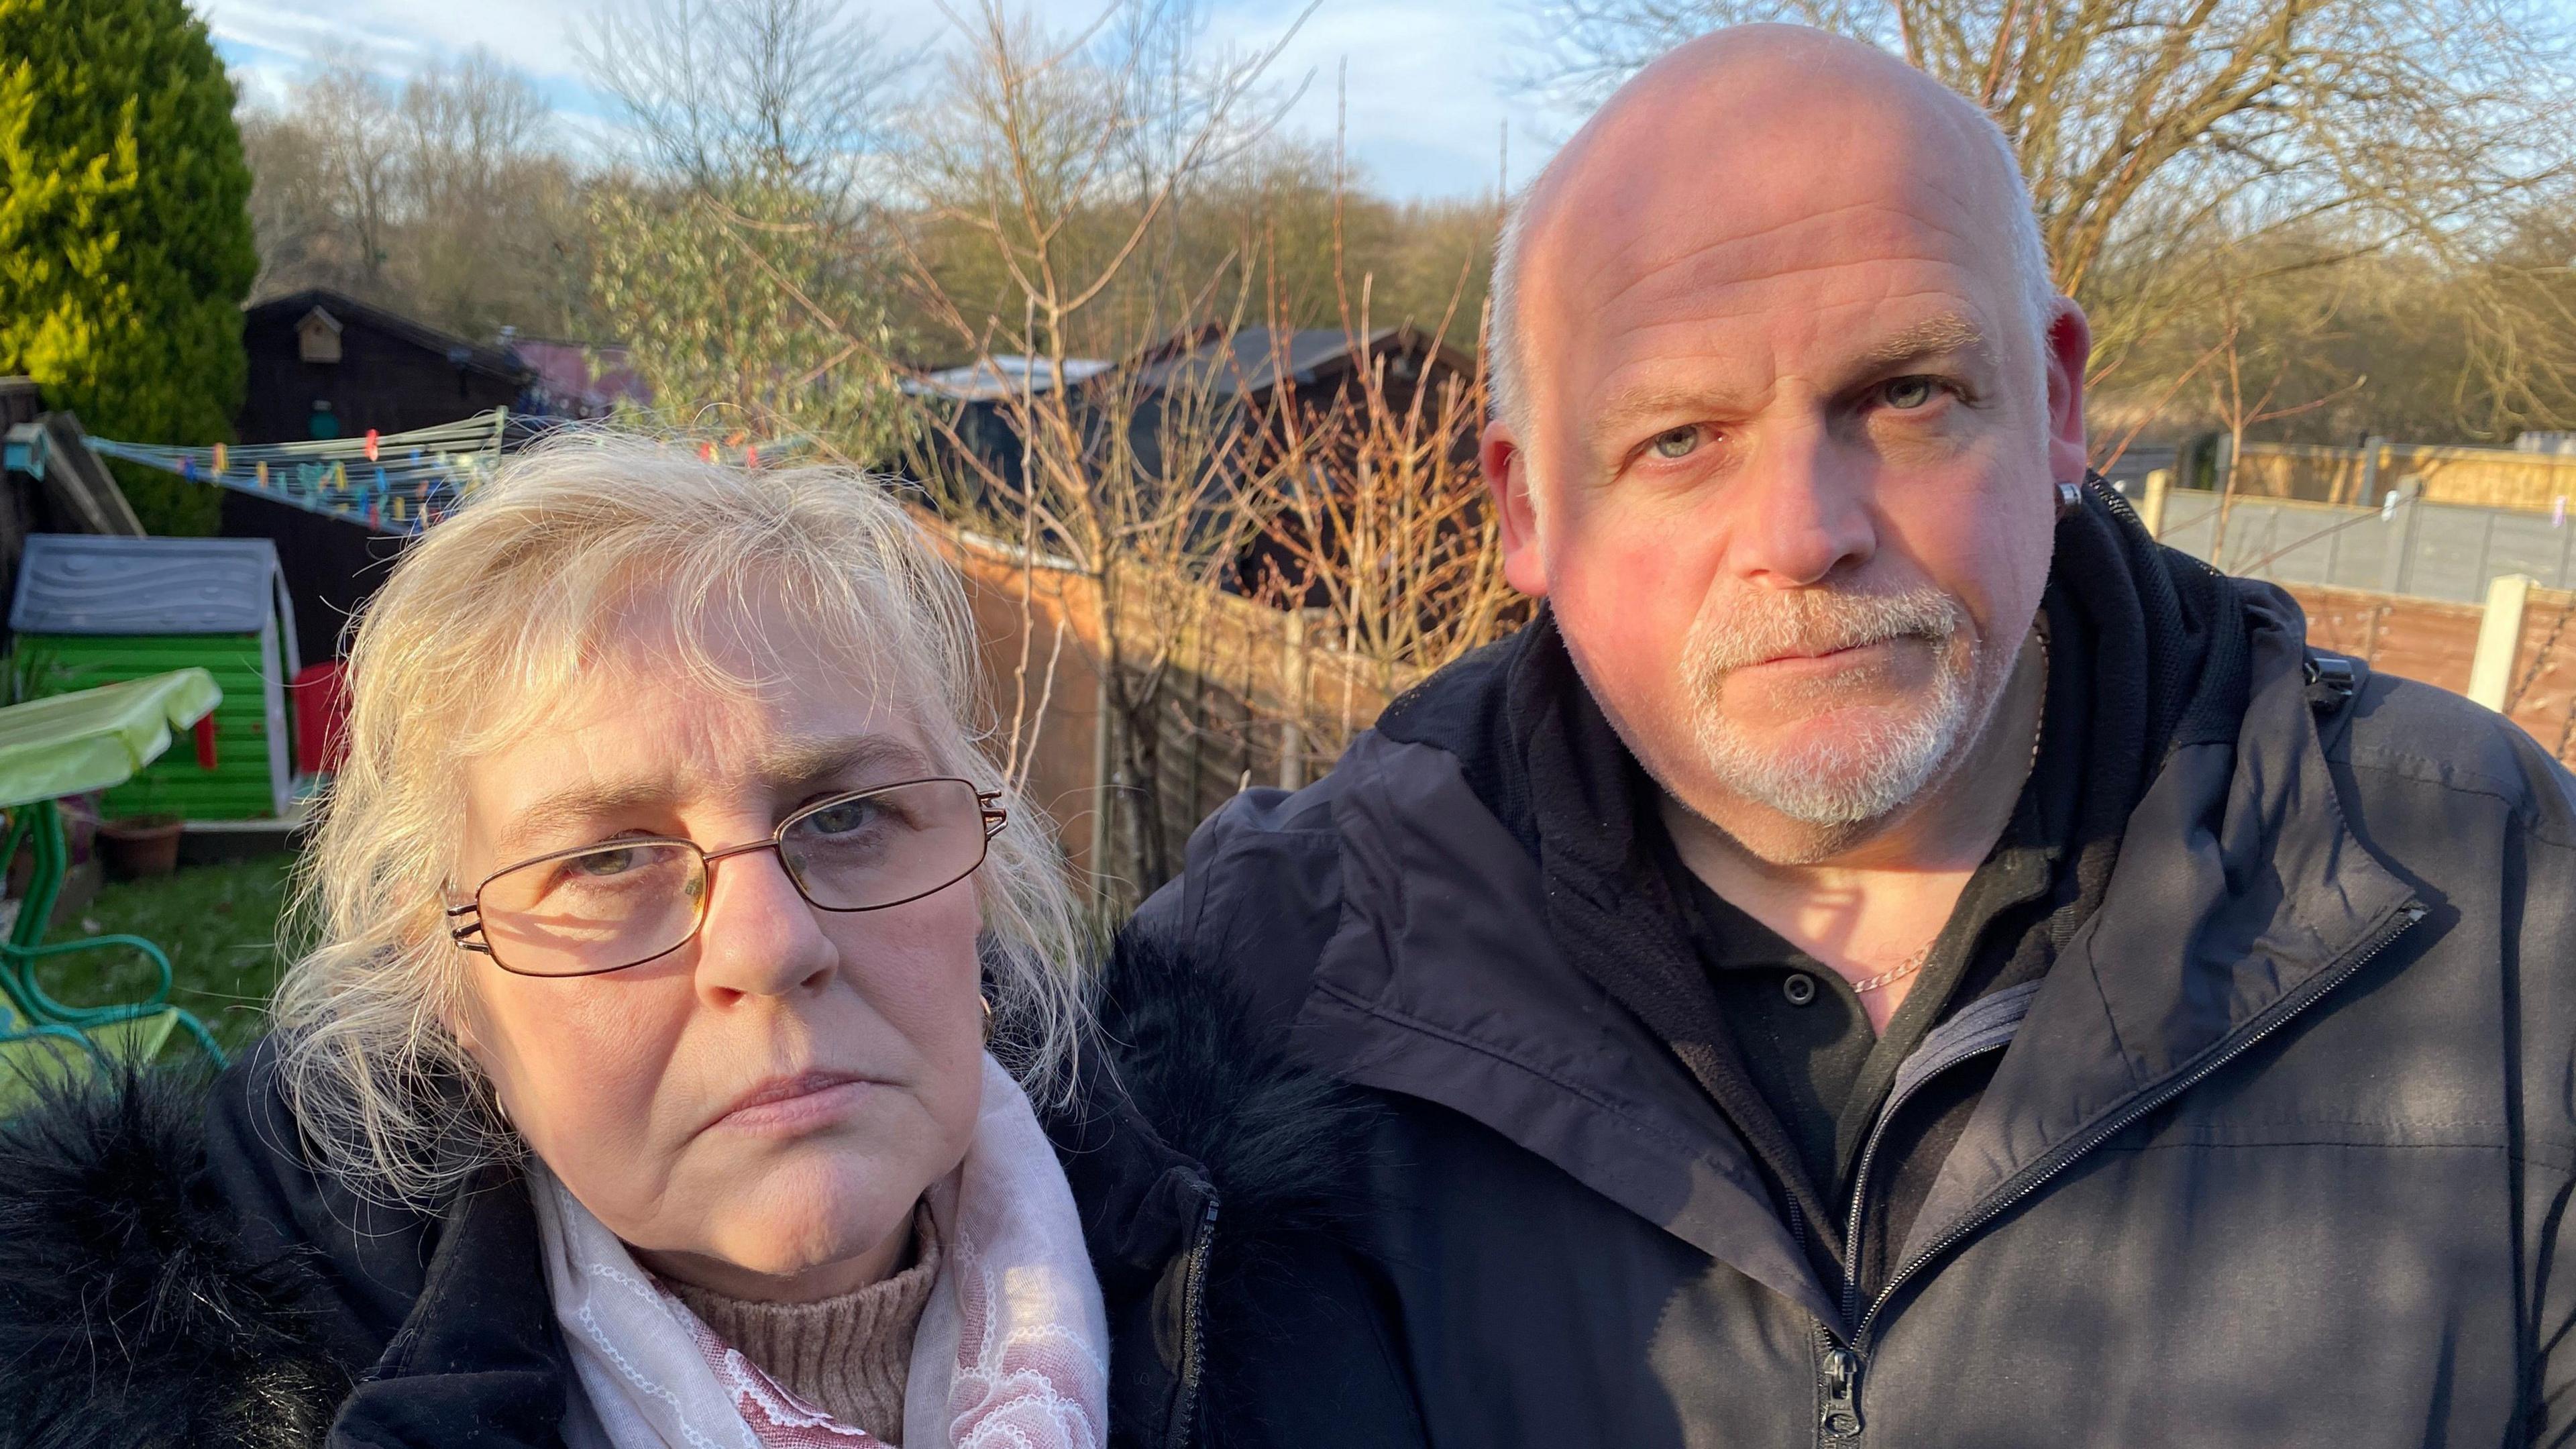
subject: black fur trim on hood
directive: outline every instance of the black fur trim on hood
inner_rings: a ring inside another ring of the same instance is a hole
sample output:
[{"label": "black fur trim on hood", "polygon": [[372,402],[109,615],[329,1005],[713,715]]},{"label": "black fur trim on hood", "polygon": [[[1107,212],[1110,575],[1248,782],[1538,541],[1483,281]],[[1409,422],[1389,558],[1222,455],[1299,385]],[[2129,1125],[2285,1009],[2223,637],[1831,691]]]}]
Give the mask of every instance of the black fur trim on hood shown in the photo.
[{"label": "black fur trim on hood", "polygon": [[[1094,1194],[1085,1206],[1125,1225],[1132,1274],[1096,1251],[1113,1321],[1114,1352],[1129,1355],[1113,1393],[1112,1442],[1228,1446],[1272,1443],[1283,1426],[1304,1418],[1311,1394],[1290,1365],[1321,1366],[1358,1343],[1375,1352],[1373,1321],[1357,1307],[1370,1295],[1356,1234],[1379,1108],[1354,1089],[1291,1061],[1282,1038],[1231,992],[1223,975],[1130,930],[1114,946],[1099,1020],[1112,1062],[1089,1095],[1096,1113],[1107,1103],[1143,1122],[1146,1144],[1103,1155],[1150,1171],[1152,1185],[1124,1206]],[[1174,1420],[1138,1404],[1133,1361],[1149,1351],[1173,1378]]]},{"label": "black fur trim on hood", "polygon": [[146,1073],[52,1088],[0,1126],[0,1445],[47,1449],[81,1446],[297,1446],[319,1444],[350,1385],[349,1375],[324,1350],[299,1302],[306,1289],[292,1263],[242,1263],[204,1175],[207,1082],[196,1074]]},{"label": "black fur trim on hood", "polygon": [[1329,1229],[1348,1218],[1367,1165],[1365,1119],[1375,1109],[1351,1087],[1291,1061],[1277,1032],[1264,1029],[1223,976],[1130,930],[1115,944],[1100,1007],[1100,1032],[1110,1042],[1120,1087],[1163,1143],[1203,1168],[1222,1201],[1227,1237],[1246,1242]]}]

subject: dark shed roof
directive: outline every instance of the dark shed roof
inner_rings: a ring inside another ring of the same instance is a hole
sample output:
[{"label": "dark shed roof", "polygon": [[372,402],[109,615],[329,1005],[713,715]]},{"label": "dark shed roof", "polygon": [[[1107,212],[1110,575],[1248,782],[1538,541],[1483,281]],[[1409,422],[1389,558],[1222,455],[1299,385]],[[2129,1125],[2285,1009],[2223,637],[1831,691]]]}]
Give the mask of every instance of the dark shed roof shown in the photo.
[{"label": "dark shed roof", "polygon": [[293,325],[317,307],[343,325],[353,321],[443,356],[456,366],[522,385],[535,378],[535,370],[511,352],[483,345],[332,291],[309,289],[252,304],[244,310],[246,317],[259,321],[280,318]]}]

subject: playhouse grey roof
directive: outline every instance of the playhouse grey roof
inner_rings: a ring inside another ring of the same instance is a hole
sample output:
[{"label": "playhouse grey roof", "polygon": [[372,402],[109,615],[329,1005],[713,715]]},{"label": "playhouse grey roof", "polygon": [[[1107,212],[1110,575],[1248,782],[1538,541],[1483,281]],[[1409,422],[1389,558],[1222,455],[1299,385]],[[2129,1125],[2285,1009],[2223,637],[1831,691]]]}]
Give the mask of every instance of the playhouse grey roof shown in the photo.
[{"label": "playhouse grey roof", "polygon": [[17,632],[61,634],[250,634],[262,632],[272,618],[283,613],[287,636],[292,639],[292,617],[274,544],[268,539],[191,539],[42,534],[27,538],[9,622]]}]

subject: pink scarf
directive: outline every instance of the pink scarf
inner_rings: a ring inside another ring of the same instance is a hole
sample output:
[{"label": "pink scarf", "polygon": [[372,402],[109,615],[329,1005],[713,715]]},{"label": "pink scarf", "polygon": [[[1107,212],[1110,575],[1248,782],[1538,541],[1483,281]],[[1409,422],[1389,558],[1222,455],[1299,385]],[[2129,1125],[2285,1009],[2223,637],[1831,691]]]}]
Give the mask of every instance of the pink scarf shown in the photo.
[{"label": "pink scarf", "polygon": [[[903,1443],[911,1449],[1103,1449],[1106,1423],[1107,1329],[1070,1192],[1023,1091],[988,1055],[978,1127],[961,1167],[926,1195],[943,1253],[930,1299],[917,1328],[905,1402]],[[578,1385],[563,1430],[572,1449],[875,1449],[882,1441],[803,1402],[713,1333],[634,1261],[624,1246],[540,1164],[530,1174],[552,1302],[571,1354]]]}]

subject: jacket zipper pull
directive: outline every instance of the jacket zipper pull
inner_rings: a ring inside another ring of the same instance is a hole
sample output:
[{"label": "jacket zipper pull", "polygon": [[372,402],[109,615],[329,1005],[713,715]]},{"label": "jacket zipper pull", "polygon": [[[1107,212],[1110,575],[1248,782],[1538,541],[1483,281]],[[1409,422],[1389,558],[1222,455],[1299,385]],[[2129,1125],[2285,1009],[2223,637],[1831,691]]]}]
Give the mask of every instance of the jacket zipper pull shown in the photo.
[{"label": "jacket zipper pull", "polygon": [[1821,1426],[1828,1439],[1848,1439],[1858,1435],[1863,1427],[1857,1400],[1862,1365],[1858,1355],[1848,1348],[1837,1345],[1827,1350],[1823,1358],[1825,1398]]}]

